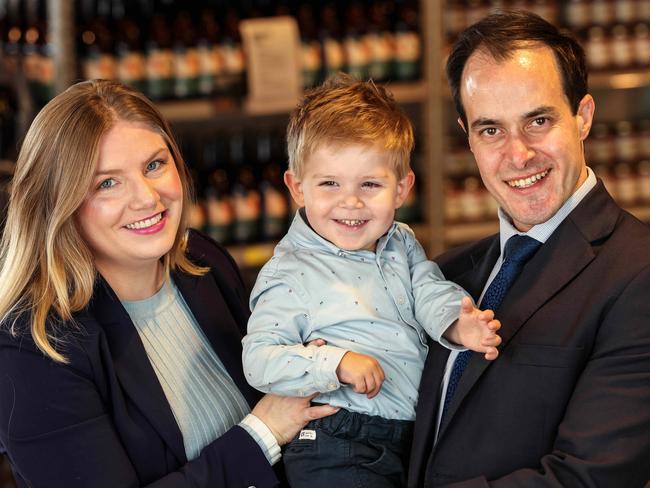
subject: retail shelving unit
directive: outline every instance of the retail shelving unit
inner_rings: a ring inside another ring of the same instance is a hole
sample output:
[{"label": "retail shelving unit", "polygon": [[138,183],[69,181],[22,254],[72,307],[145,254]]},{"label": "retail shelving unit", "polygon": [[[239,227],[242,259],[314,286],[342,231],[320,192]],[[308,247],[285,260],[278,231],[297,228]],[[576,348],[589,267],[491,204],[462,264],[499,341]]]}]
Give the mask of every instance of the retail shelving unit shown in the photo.
[{"label": "retail shelving unit", "polygon": [[[430,256],[434,256],[447,248],[485,236],[498,230],[497,222],[493,218],[451,223],[445,223],[445,197],[444,184],[449,175],[445,162],[450,152],[449,136],[455,116],[443,72],[444,33],[443,20],[444,4],[437,0],[419,0],[422,47],[422,77],[420,81],[391,83],[389,87],[399,102],[415,110],[418,140],[418,171],[421,213],[421,221],[413,226]],[[213,99],[196,99],[196,100],[160,102],[160,107],[164,115],[176,126],[203,126],[226,127],[234,125],[285,124],[290,106],[283,110],[266,110],[262,107],[253,112],[235,104]],[[54,43],[59,91],[73,81],[71,66],[75,64],[72,2],[65,0],[48,0],[49,22]],[[590,85],[597,93],[597,120],[601,107],[606,107],[611,94],[616,94],[616,104],[629,91],[641,91],[647,98],[650,91],[650,68],[593,74],[590,78]],[[229,246],[231,251],[243,267],[259,267],[270,256],[274,242]],[[636,205],[630,210],[641,219],[650,221],[650,206]],[[632,100],[629,104],[650,118],[650,102],[645,108]],[[471,155],[465,154],[466,158],[471,162]],[[566,3],[558,2],[560,8]]]}]

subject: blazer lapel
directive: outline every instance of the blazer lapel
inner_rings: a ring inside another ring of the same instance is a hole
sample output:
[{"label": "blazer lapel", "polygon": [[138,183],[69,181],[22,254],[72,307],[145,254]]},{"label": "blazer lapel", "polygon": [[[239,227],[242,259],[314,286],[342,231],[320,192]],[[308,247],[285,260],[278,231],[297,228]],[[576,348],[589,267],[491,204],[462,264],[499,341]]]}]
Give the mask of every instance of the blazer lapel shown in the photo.
[{"label": "blazer lapel", "polygon": [[[547,241],[524,267],[519,276],[509,290],[504,300],[496,312],[496,317],[503,323],[499,333],[502,337],[501,352],[505,348],[522,325],[542,306],[587,266],[596,257],[591,243],[609,235],[613,229],[620,210],[604,189],[602,183],[598,183],[575,210],[564,220]],[[483,373],[493,363],[483,359],[482,354],[473,354],[467,367],[461,378],[440,430],[439,437],[443,434],[462,401]],[[484,271],[479,267],[476,274],[481,276]],[[598,219],[594,219],[594,215],[598,215]]]},{"label": "blazer lapel", "polygon": [[191,276],[181,273],[173,273],[173,279],[217,355],[233,380],[252,408],[261,395],[247,383],[244,376],[241,356],[242,348],[241,344],[242,332],[231,312],[233,305],[241,308],[241,304],[229,304],[224,297],[228,295],[222,292],[212,273],[209,272],[201,276]]},{"label": "blazer lapel", "polygon": [[126,311],[113,291],[103,278],[99,277],[96,284],[92,300],[89,307],[90,314],[100,323],[107,336],[117,376],[126,394],[140,410],[168,445],[181,464],[187,462],[182,435],[162,388],[152,367],[137,331]]}]

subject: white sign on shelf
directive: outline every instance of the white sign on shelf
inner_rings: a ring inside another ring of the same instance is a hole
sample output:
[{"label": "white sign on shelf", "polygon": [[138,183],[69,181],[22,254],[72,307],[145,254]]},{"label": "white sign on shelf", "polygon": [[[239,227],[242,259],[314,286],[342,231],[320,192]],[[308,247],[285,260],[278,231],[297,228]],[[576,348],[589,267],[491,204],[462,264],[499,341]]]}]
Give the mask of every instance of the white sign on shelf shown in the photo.
[{"label": "white sign on shelf", "polygon": [[298,28],[294,17],[282,17],[247,19],[239,23],[247,62],[248,99],[246,100],[247,110],[256,113],[267,113],[289,111],[294,107],[302,92],[301,62],[300,58],[301,48]]}]

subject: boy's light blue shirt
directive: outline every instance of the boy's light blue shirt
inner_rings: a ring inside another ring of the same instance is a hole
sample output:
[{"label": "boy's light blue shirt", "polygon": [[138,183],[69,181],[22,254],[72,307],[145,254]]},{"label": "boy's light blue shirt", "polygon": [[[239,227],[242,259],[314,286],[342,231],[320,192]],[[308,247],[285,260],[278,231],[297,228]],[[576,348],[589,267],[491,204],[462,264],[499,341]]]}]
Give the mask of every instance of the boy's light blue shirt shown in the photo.
[{"label": "boy's light blue shirt", "polygon": [[[408,226],[396,222],[378,242],[376,251],[348,251],[340,249],[314,232],[297,212],[287,235],[278,244],[272,258],[260,271],[250,299],[252,314],[248,324],[248,334],[243,340],[243,361],[246,377],[250,384],[261,391],[293,396],[306,396],[320,391],[317,401],[361,413],[392,419],[414,420],[420,377],[427,351],[426,334],[451,349],[462,349],[449,343],[440,336],[458,318],[461,298],[467,294],[460,286],[445,280],[437,265],[427,259],[423,249]],[[384,369],[386,379],[379,394],[372,399],[352,391],[351,387],[339,383],[335,370],[347,350],[375,357]],[[326,340],[328,345],[318,347],[304,344],[318,338]]]}]

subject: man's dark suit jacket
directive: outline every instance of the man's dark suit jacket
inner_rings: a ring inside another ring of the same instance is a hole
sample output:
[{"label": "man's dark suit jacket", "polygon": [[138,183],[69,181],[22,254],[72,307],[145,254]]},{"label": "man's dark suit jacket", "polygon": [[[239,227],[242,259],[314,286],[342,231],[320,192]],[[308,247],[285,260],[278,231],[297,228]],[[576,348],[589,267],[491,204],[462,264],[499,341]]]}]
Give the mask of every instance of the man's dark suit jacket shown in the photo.
[{"label": "man's dark suit jacket", "polygon": [[[19,322],[20,336],[13,339],[5,330],[0,333],[0,446],[7,450],[19,487],[110,488],[143,486],[168,487],[210,487],[237,488],[278,486],[276,476],[258,445],[243,428],[236,426],[204,448],[199,457],[187,463],[181,433],[135,328],[116,296],[104,280],[99,279],[88,310],[75,316],[80,327],[70,334],[70,326],[59,328],[60,345],[69,361],[68,365],[54,363],[37,350],[31,339],[26,321]],[[241,340],[248,318],[247,297],[234,262],[217,244],[198,233],[191,233],[188,253],[194,262],[211,269],[200,278],[174,273],[175,282],[215,351],[252,407],[260,396],[245,381],[241,365]]]},{"label": "man's dark suit jacket", "polygon": [[[490,363],[475,352],[464,373],[434,445],[435,422],[440,398],[440,386],[449,351],[432,343],[422,377],[409,473],[409,488],[451,484],[455,487],[642,487],[650,477],[650,229],[618,207],[600,182],[578,205],[525,266],[495,314],[500,321],[503,341],[498,359]],[[477,300],[500,253],[498,235],[442,256],[438,261],[447,279],[460,283]]]}]

